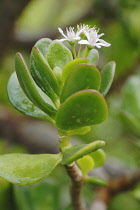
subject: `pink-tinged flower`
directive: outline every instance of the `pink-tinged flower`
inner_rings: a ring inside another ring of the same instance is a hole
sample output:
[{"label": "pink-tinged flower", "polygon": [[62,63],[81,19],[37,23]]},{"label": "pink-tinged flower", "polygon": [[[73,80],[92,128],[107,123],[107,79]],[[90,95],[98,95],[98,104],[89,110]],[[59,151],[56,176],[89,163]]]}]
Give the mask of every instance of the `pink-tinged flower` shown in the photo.
[{"label": "pink-tinged flower", "polygon": [[80,34],[82,31],[83,30],[78,30],[75,34],[74,29],[74,27],[69,26],[71,27],[67,28],[66,29],[66,34],[67,34],[66,36],[61,28],[58,28],[59,32],[65,37],[62,39],[58,40],[58,42],[69,41],[71,42],[82,39],[80,38]]},{"label": "pink-tinged flower", "polygon": [[85,44],[90,46],[93,47],[101,48],[101,46],[109,47],[111,44],[108,43],[102,39],[99,38],[104,35],[104,33],[98,34],[99,30],[100,29],[96,30],[95,27],[91,28],[90,29],[87,25],[86,27],[85,25],[84,32],[87,38],[87,40],[81,40],[77,43],[81,44]]}]

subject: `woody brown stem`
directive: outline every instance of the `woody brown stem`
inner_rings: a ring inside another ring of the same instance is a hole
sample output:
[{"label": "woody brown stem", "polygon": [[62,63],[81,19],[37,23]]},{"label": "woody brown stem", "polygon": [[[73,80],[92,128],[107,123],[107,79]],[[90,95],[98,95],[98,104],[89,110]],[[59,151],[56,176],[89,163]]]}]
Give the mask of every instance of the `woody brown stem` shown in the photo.
[{"label": "woody brown stem", "polygon": [[71,199],[72,205],[74,210],[86,210],[84,202],[83,203],[82,193],[83,179],[81,170],[80,170],[75,162],[74,162],[70,165],[66,165],[65,167],[67,171],[67,172],[70,177],[72,181],[72,183],[70,189]]}]

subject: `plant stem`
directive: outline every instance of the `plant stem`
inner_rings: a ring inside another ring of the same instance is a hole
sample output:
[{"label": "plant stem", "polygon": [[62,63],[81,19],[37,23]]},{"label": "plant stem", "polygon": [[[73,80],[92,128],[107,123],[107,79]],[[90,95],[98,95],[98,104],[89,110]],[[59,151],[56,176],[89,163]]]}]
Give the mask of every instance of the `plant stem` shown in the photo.
[{"label": "plant stem", "polygon": [[71,199],[72,205],[74,210],[86,210],[85,205],[83,201],[82,193],[83,179],[81,170],[80,170],[75,162],[71,163],[73,164],[67,165],[65,166],[66,170],[72,181],[72,183],[70,189]]},{"label": "plant stem", "polygon": [[[70,188],[70,192],[72,205],[74,210],[86,210],[85,206],[83,202],[82,193],[82,188],[84,180],[82,174],[81,170],[80,169],[77,165],[76,162],[73,162],[73,163],[69,165],[65,165],[66,170],[71,179],[72,183]],[[59,131],[59,147],[62,153],[64,153],[68,148],[72,146],[70,143],[70,137],[67,133],[60,130]]]},{"label": "plant stem", "polygon": [[92,48],[90,48],[87,46],[86,46],[83,52],[82,57],[85,58],[87,57],[89,52],[91,49]]},{"label": "plant stem", "polygon": [[72,50],[72,52],[75,59],[76,57],[76,55],[75,44],[71,44]]},{"label": "plant stem", "polygon": [[78,51],[78,59],[80,56],[82,46],[82,44],[80,44]]}]

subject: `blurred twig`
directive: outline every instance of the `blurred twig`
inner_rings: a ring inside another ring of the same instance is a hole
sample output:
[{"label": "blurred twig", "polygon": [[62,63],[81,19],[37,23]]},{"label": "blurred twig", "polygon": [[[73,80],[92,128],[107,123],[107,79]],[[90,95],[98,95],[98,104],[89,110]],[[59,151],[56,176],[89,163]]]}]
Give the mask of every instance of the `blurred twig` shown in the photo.
[{"label": "blurred twig", "polygon": [[91,206],[90,210],[94,210],[98,209],[103,210],[107,210],[110,200],[111,202],[112,197],[125,191],[129,191],[133,189],[140,181],[140,169],[137,170],[129,175],[128,174],[117,178],[113,178],[109,180],[109,185],[106,187],[100,187],[96,189],[96,196]]}]

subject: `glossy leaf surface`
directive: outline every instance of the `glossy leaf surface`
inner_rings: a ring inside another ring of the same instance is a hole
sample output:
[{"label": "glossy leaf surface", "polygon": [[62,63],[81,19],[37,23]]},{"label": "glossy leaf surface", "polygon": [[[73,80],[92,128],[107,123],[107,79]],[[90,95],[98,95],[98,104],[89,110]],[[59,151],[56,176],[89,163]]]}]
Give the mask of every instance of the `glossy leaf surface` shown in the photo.
[{"label": "glossy leaf surface", "polygon": [[89,63],[95,66],[97,65],[99,58],[99,54],[97,50],[95,49],[91,49],[87,57],[87,58],[89,61]]},{"label": "glossy leaf surface", "polygon": [[[32,59],[34,60],[34,64],[31,60],[31,71],[34,78],[34,79],[41,89],[52,98],[51,95],[55,93],[54,92],[58,95],[59,95],[59,85],[55,76],[50,68],[47,63],[44,57],[39,50],[39,49],[34,47],[32,50]],[[35,63],[35,67],[34,65]],[[53,88],[53,92],[52,90]]]},{"label": "glossy leaf surface", "polygon": [[35,105],[29,100],[23,91],[18,81],[16,74],[16,72],[14,72],[11,76],[8,83],[8,94],[10,101],[15,108],[22,113],[29,116],[41,119],[50,121],[51,122],[54,120],[47,115],[47,114],[42,111]]},{"label": "glossy leaf surface", "polygon": [[85,156],[77,160],[78,165],[79,165],[83,175],[84,175],[84,176],[88,174],[88,172],[92,170],[94,167],[94,161],[89,155],[85,155]]},{"label": "glossy leaf surface", "polygon": [[27,67],[21,54],[19,52],[16,56],[15,64],[17,76],[20,84],[23,90],[27,96],[33,103],[50,116],[53,117],[56,115],[56,110],[49,104],[45,102],[39,93],[33,80]]},{"label": "glossy leaf surface", "polygon": [[48,49],[49,46],[52,41],[51,39],[47,38],[43,38],[39,40],[35,43],[34,47],[37,47],[40,51],[44,57],[46,59],[47,59],[47,55]]},{"label": "glossy leaf surface", "polygon": [[56,166],[58,164],[61,162],[61,155],[59,154],[40,154],[36,155],[24,154],[7,154],[3,155],[0,155],[0,176],[9,181],[15,184],[24,185],[28,185],[33,184],[47,177],[52,171]]},{"label": "glossy leaf surface", "polygon": [[105,152],[101,149],[96,150],[98,151],[93,152],[90,154],[89,155],[93,158],[94,162],[94,168],[100,167],[100,166],[104,165],[104,164],[106,160],[106,156]]},{"label": "glossy leaf surface", "polygon": [[49,64],[52,69],[57,66],[58,67],[61,69],[63,69],[65,65],[73,59],[72,56],[71,52],[64,44],[60,43],[56,42],[58,41],[53,41],[49,46],[49,47],[47,55],[47,59]]},{"label": "glossy leaf surface", "polygon": [[62,73],[62,78],[64,82],[69,74],[73,69],[74,68],[79,64],[86,63],[88,63],[88,60],[84,58],[79,58],[75,59],[65,65],[65,66]]},{"label": "glossy leaf surface", "polygon": [[114,61],[112,61],[107,64],[105,66],[101,72],[102,76],[102,81],[100,89],[100,92],[103,93],[101,94],[105,96],[110,88],[113,81],[114,76],[115,72],[116,64]]},{"label": "glossy leaf surface", "polygon": [[79,64],[71,71],[65,82],[62,92],[61,97],[60,99],[61,103],[67,98],[74,93],[79,92],[77,91],[89,89],[99,90],[101,82],[101,76],[99,71],[95,66],[87,64]]},{"label": "glossy leaf surface", "polygon": [[[50,68],[48,64],[47,63],[47,56],[48,48],[51,42],[52,42],[51,40],[47,38],[42,38],[44,39],[40,39],[34,46],[35,47],[38,49],[41,55],[40,54],[39,59],[43,60],[43,67],[45,62],[45,71],[41,69],[40,68],[40,63],[38,60],[38,67],[33,56],[33,53],[31,53],[30,62],[30,70],[33,78],[36,83],[42,90],[44,92],[51,98],[54,102],[55,103],[57,99],[57,97],[54,92],[50,84],[49,83],[47,78],[46,78],[49,73],[51,74],[50,72]],[[45,58],[40,58],[40,57],[44,57]],[[54,75],[53,76],[54,78]]]},{"label": "glossy leaf surface", "polygon": [[96,186],[100,186],[105,187],[108,185],[108,182],[105,180],[98,177],[87,177],[85,180],[86,183],[92,184]]},{"label": "glossy leaf surface", "polygon": [[89,126],[84,126],[86,127],[82,127],[78,129],[73,130],[69,130],[67,133],[69,134],[67,135],[73,135],[78,134],[79,135],[83,135],[87,133],[91,130],[91,127]]},{"label": "glossy leaf surface", "polygon": [[94,124],[98,124],[104,121],[107,116],[108,111],[106,102],[103,97],[98,91],[92,90],[83,90],[85,91],[80,91],[74,94],[65,100],[58,111],[56,118],[56,126],[63,130],[71,130],[79,128],[85,126],[93,125]]},{"label": "glossy leaf surface", "polygon": [[89,144],[85,144],[75,145],[68,149],[64,152],[62,160],[62,164],[65,165],[72,163],[72,162],[77,160],[90,153],[97,150],[97,149],[102,148],[105,144],[105,142],[103,141],[97,141],[93,142]]}]

